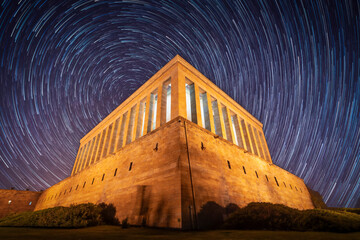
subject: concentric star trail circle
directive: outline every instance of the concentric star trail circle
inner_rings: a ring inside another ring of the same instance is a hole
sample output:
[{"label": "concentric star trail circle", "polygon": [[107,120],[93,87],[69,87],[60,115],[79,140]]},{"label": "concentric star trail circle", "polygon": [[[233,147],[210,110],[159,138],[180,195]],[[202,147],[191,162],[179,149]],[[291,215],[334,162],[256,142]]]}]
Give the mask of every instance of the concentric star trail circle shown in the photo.
[{"label": "concentric star trail circle", "polygon": [[355,207],[360,197],[360,2],[355,0],[261,1],[254,0],[240,1],[111,1],[2,0],[0,11],[0,188],[9,188],[38,190],[46,188],[67,177],[70,173],[81,138],[171,59],[177,54],[185,59],[227,93],[264,124],[265,134],[274,163],[304,179],[305,183],[315,190],[320,192],[329,206]]}]

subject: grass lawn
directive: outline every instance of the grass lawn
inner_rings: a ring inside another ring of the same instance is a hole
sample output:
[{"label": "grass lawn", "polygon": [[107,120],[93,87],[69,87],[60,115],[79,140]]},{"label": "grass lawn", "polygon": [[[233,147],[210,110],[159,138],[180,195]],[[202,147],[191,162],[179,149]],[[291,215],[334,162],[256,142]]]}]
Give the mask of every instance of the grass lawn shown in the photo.
[{"label": "grass lawn", "polygon": [[208,240],[215,239],[271,239],[289,239],[293,240],[300,239],[316,239],[314,240],[322,239],[326,240],[337,239],[355,239],[360,240],[360,232],[352,233],[338,233],[316,232],[296,232],[274,231],[252,231],[230,230],[201,231],[193,232],[146,228],[133,228],[123,229],[118,226],[106,226],[101,226],[78,229],[59,229],[35,228],[0,227],[0,240],[17,239],[35,239],[39,240],[46,239],[58,240],[77,239],[87,240],[96,239],[178,239],[204,239]]}]

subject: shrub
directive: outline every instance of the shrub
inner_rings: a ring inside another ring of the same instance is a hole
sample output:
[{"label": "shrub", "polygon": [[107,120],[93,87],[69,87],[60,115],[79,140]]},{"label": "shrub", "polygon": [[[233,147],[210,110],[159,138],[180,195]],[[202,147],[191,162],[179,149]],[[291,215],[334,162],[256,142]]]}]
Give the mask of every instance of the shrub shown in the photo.
[{"label": "shrub", "polygon": [[331,208],[327,208],[330,210],[337,211],[349,212],[354,213],[360,215],[360,208],[335,208],[329,207]]},{"label": "shrub", "polygon": [[243,208],[241,208],[231,215],[225,222],[223,226],[225,228],[238,229],[263,230],[283,230],[306,231],[320,231],[345,232],[360,231],[360,216],[352,213],[319,209],[305,210],[298,210],[280,204],[262,203],[251,203]]},{"label": "shrub", "polygon": [[76,228],[83,227],[99,225],[104,224],[117,224],[118,222],[115,217],[116,209],[112,204],[108,205],[103,203],[97,205],[90,203],[85,204],[73,205],[69,207],[58,207],[47,209],[42,210],[34,212],[27,212],[9,216],[2,219],[0,219],[0,226],[44,227]]},{"label": "shrub", "polygon": [[123,219],[121,224],[122,228],[128,228],[128,218],[124,218],[126,219]]}]

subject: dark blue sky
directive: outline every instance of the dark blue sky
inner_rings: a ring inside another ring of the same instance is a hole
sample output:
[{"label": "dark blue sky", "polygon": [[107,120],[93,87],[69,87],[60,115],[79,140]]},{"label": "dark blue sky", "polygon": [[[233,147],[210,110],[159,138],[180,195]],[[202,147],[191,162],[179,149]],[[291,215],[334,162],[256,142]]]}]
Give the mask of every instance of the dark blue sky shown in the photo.
[{"label": "dark blue sky", "polygon": [[354,207],[360,195],[360,1],[313,0],[305,1],[254,1],[140,1],[68,1],[2,0],[0,13],[0,188],[9,188],[38,190],[46,188],[69,176],[81,138],[164,65],[177,54],[181,56],[227,93],[264,124],[264,130],[272,158],[275,164],[299,176],[313,189],[320,192],[329,206]]}]

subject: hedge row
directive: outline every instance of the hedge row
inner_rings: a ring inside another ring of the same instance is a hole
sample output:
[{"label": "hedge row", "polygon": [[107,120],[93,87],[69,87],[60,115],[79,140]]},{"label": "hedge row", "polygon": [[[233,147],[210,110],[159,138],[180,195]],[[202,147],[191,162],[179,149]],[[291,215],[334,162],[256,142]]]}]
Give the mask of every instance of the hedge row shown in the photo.
[{"label": "hedge row", "polygon": [[229,229],[267,230],[281,230],[304,231],[317,231],[340,232],[351,232],[360,231],[360,215],[349,212],[337,210],[337,211],[321,209],[303,210],[294,209],[280,204],[262,203],[251,203],[247,206],[239,209],[230,215],[223,224],[223,227]]},{"label": "hedge row", "polygon": [[76,228],[100,225],[105,224],[118,224],[118,220],[115,218],[116,208],[111,204],[108,205],[104,203],[96,204],[89,203],[85,204],[73,205],[69,207],[58,207],[32,212],[26,212],[13,215],[0,219],[0,226],[42,227],[71,228]]}]

